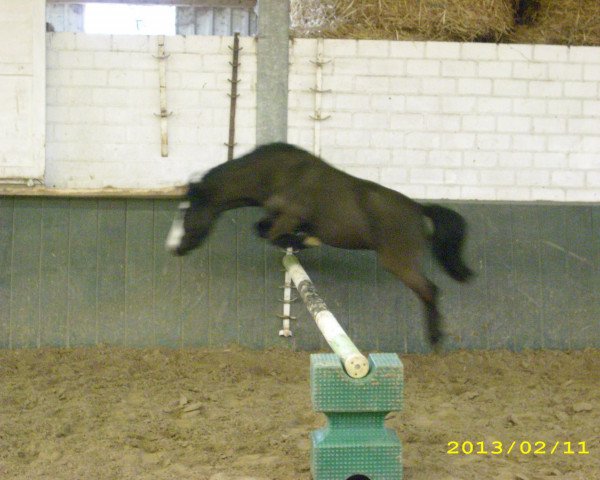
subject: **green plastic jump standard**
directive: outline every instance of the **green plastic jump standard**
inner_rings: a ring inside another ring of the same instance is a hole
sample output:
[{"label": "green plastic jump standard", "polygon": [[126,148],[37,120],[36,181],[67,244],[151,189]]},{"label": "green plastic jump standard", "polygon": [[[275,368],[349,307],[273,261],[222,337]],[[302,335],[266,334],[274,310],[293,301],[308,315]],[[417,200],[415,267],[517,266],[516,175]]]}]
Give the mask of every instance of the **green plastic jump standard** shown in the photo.
[{"label": "green plastic jump standard", "polygon": [[350,378],[343,368],[339,357],[334,354],[311,354],[311,391],[314,410],[325,413],[328,421],[326,427],[312,432],[312,449],[311,468],[313,480],[402,480],[402,447],[396,433],[384,426],[385,417],[391,411],[402,410],[403,366],[397,354],[373,354],[369,355],[370,371],[366,377],[359,379]]}]

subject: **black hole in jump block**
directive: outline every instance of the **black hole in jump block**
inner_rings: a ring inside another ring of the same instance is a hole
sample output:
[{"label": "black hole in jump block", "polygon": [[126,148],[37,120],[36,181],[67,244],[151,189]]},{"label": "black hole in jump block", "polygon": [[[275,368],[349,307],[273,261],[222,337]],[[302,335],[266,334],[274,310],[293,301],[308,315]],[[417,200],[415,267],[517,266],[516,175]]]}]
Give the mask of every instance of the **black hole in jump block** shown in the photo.
[{"label": "black hole in jump block", "polygon": [[347,478],[346,480],[370,480],[369,477],[363,475],[357,474],[359,475],[353,475]]}]

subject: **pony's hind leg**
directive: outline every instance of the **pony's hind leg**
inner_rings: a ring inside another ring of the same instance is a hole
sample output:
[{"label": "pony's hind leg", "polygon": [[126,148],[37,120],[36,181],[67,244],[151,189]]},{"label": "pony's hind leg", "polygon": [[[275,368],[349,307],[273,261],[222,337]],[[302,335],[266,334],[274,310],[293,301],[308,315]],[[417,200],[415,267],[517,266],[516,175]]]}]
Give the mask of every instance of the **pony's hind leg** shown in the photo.
[{"label": "pony's hind leg", "polygon": [[414,265],[415,262],[404,263],[391,260],[383,260],[382,265],[387,269],[394,274],[409,288],[416,294],[424,305],[429,342],[436,350],[444,336],[441,325],[441,317],[437,307],[437,299],[438,287],[423,275],[418,267]]}]

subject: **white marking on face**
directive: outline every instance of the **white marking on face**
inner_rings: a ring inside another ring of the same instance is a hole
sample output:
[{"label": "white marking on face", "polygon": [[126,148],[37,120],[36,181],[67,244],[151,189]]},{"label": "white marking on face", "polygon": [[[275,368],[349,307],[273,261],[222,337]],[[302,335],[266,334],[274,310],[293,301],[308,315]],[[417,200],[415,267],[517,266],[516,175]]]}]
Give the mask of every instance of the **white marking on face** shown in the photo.
[{"label": "white marking on face", "polygon": [[175,251],[180,247],[185,231],[183,224],[183,219],[179,217],[176,217],[173,222],[170,230],[167,237],[165,246],[167,250],[171,251]]},{"label": "white marking on face", "polygon": [[190,206],[190,202],[188,201],[184,201],[180,203],[178,207],[180,211],[181,210],[185,210],[189,208]]}]

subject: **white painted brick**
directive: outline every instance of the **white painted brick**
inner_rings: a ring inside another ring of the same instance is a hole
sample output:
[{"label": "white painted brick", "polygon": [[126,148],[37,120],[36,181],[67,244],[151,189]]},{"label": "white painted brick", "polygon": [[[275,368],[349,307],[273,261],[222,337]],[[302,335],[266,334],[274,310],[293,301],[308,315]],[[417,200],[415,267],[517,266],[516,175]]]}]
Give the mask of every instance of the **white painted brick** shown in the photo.
[{"label": "white painted brick", "polygon": [[399,133],[395,131],[391,130],[380,130],[378,131],[372,131],[370,138],[370,146],[380,148],[403,148],[403,136]]},{"label": "white painted brick", "polygon": [[437,114],[425,114],[423,117],[424,128],[429,131],[448,132],[460,132],[461,115],[443,115]]},{"label": "white painted brick", "polygon": [[479,170],[473,169],[468,169],[462,168],[460,169],[449,169],[445,170],[444,175],[444,182],[451,184],[479,184]]},{"label": "white painted brick", "polygon": [[390,77],[390,93],[411,94],[415,94],[421,92],[421,79],[413,77],[410,78],[406,77]]},{"label": "white painted brick", "polygon": [[569,60],[573,62],[586,63],[598,63],[598,47],[578,46],[569,48]]},{"label": "white painted brick", "polygon": [[462,164],[462,152],[458,151],[448,151],[440,150],[436,149],[429,152],[428,165],[435,167],[460,167]]},{"label": "white painted brick", "polygon": [[511,139],[510,135],[506,134],[496,134],[478,133],[476,139],[476,147],[481,150],[502,151],[509,150],[511,143]]},{"label": "white painted brick", "polygon": [[479,168],[481,169],[494,167],[498,165],[498,154],[492,151],[484,152],[471,150],[464,152],[463,164],[468,168]]},{"label": "white painted brick", "polygon": [[390,124],[389,115],[382,113],[355,113],[353,115],[352,126],[358,129],[377,130],[387,130],[390,128]]},{"label": "white painted brick", "polygon": [[404,110],[406,102],[405,96],[401,95],[396,95],[392,94],[386,95],[381,95],[375,94],[370,97],[370,104],[372,109],[376,111],[392,112],[396,112]]},{"label": "white painted brick", "polygon": [[515,79],[520,79],[543,80],[548,78],[548,65],[545,63],[535,63],[517,62],[513,64],[512,77]]},{"label": "white painted brick", "polygon": [[532,123],[532,119],[528,117],[520,116],[497,116],[497,128],[498,132],[510,132],[525,133],[530,131]]},{"label": "white painted brick", "polygon": [[498,78],[510,78],[512,74],[512,63],[508,62],[492,61],[480,61],[478,65],[478,76],[497,79]]},{"label": "white painted brick", "polygon": [[323,76],[323,90],[332,90],[332,92],[354,92],[354,75],[342,75],[338,74],[336,75],[327,75]]},{"label": "white painted brick", "polygon": [[535,152],[534,157],[533,166],[536,168],[546,168],[553,169],[566,168],[568,163],[567,157],[567,153],[545,152]]},{"label": "white painted brick", "polygon": [[369,61],[369,75],[383,75],[388,77],[405,75],[406,65],[405,61],[401,59],[385,58],[371,58]]},{"label": "white painted brick", "polygon": [[512,141],[513,149],[519,151],[544,151],[546,144],[546,137],[542,135],[523,135],[515,134]]},{"label": "white painted brick", "polygon": [[73,35],[74,45],[74,49],[81,51],[89,50],[96,51],[107,51],[111,49],[112,43],[112,36],[107,35],[91,34],[77,33]]},{"label": "white painted brick", "polygon": [[598,86],[596,82],[565,82],[564,86],[565,92],[565,97],[576,98],[590,98],[595,99],[597,98]]},{"label": "white painted brick", "polygon": [[512,113],[519,115],[525,115],[538,116],[546,114],[547,106],[547,101],[540,99],[536,99],[527,98],[523,99],[514,99],[512,106]]},{"label": "white painted brick", "polygon": [[380,178],[384,181],[389,184],[402,184],[408,182],[408,169],[403,167],[397,166],[392,166],[388,167],[381,168]]},{"label": "white painted brick", "polygon": [[[356,148],[346,148],[338,146],[331,146],[324,143],[322,147],[321,156],[329,162],[335,165],[355,165],[360,164],[363,162],[357,161]],[[327,137],[323,137],[324,139]]]},{"label": "white painted brick", "polygon": [[76,34],[69,32],[56,32],[51,35],[47,36],[47,49],[52,51],[69,50],[75,50],[75,38]]},{"label": "white painted brick", "polygon": [[477,111],[480,113],[491,113],[510,114],[512,109],[512,103],[511,99],[507,98],[497,97],[481,97],[477,99]]},{"label": "white painted brick", "polygon": [[452,79],[442,78],[424,78],[422,81],[422,90],[423,94],[428,95],[437,95],[452,94],[456,92],[457,88],[456,84],[456,80]]},{"label": "white painted brick", "polygon": [[439,148],[441,140],[439,133],[425,132],[410,132],[405,135],[404,142],[407,148],[414,149],[423,149],[428,151],[432,149]]},{"label": "white painted brick", "polygon": [[549,184],[550,178],[550,172],[546,170],[532,169],[526,170],[517,170],[516,175],[516,185],[521,186],[544,186]]},{"label": "white painted brick", "polygon": [[355,79],[355,87],[357,91],[363,92],[367,92],[384,93],[389,91],[389,80],[387,77],[371,76],[357,76]]},{"label": "white painted brick", "polygon": [[[586,81],[600,81],[600,64],[587,64],[584,68],[584,72],[583,79]],[[600,63],[600,58],[599,61]]]},{"label": "white painted brick", "polygon": [[568,61],[569,57],[569,47],[565,46],[551,45],[538,44],[533,46],[533,60],[537,61],[552,62],[564,62]]},{"label": "white painted brick", "polygon": [[544,81],[531,81],[529,84],[529,95],[532,97],[540,97],[544,98],[553,97],[558,97],[562,96],[562,83],[558,82]]},{"label": "white painted brick", "polygon": [[497,166],[502,167],[511,167],[518,170],[532,166],[533,158],[533,153],[529,152],[516,152],[513,151],[509,152],[501,152],[498,156]]},{"label": "white painted brick", "polygon": [[402,148],[404,149],[394,149],[392,152],[392,163],[396,165],[405,166],[423,166],[427,165],[427,161],[428,153],[423,150],[411,150]]},{"label": "white painted brick", "polygon": [[584,189],[566,189],[566,200],[576,202],[596,202],[600,201],[600,189],[591,187],[588,187]]},{"label": "white painted brick", "polygon": [[571,152],[578,149],[581,143],[581,137],[574,135],[553,135],[548,138],[548,152]]},{"label": "white painted brick", "polygon": [[[317,52],[317,39],[292,38],[290,44],[290,56],[293,60],[293,64],[300,59],[304,58],[308,58],[315,59]],[[351,48],[354,44],[354,42],[348,42],[346,47]],[[323,46],[325,54],[325,43]],[[327,52],[326,54],[323,56],[327,56]]]},{"label": "white painted brick", "polygon": [[566,120],[563,118],[533,118],[533,133],[566,133]]},{"label": "white painted brick", "polygon": [[530,200],[531,196],[530,188],[526,187],[498,187],[496,191],[497,197],[498,199],[518,201],[523,201]]},{"label": "white painted brick", "polygon": [[307,74],[290,74],[288,81],[288,88],[291,90],[295,90],[308,91],[315,86],[315,79],[313,75]]},{"label": "white painted brick", "polygon": [[[150,52],[151,44],[149,36],[141,35],[113,35],[111,45],[112,50],[117,51],[142,52]],[[155,47],[153,51],[157,51]]]},{"label": "white painted brick", "polygon": [[568,121],[568,133],[594,134],[598,134],[600,131],[600,116],[595,118],[570,118]]},{"label": "white painted brick", "polygon": [[426,185],[426,194],[427,198],[440,199],[459,199],[461,192],[461,188],[458,186],[436,185]]},{"label": "white painted brick", "polygon": [[406,66],[408,75],[421,76],[437,76],[440,74],[441,66],[441,62],[438,60],[423,60],[409,59]]},{"label": "white painted brick", "polygon": [[568,166],[573,169],[583,169],[596,170],[600,169],[600,154],[597,152],[593,153],[572,153],[568,154]]},{"label": "white painted brick", "polygon": [[477,102],[476,98],[467,96],[454,96],[450,97],[443,97],[441,101],[441,109],[443,113],[475,113],[477,110]]},{"label": "white painted brick", "polygon": [[484,60],[494,60],[498,58],[498,45],[489,43],[488,44],[480,43],[470,43],[466,42],[461,44],[461,56],[463,59]]},{"label": "white painted brick", "polygon": [[583,107],[584,103],[580,100],[566,99],[550,99],[547,103],[548,114],[553,115],[578,116],[585,112]]},{"label": "white painted brick", "polygon": [[493,91],[494,95],[499,96],[518,97],[522,97],[527,95],[528,87],[527,81],[521,80],[510,80],[500,79],[493,81]]},{"label": "white painted brick", "polygon": [[425,43],[425,55],[427,58],[442,59],[456,59],[460,57],[460,43],[450,42],[436,42],[430,41]]},{"label": "white painted brick", "polygon": [[[185,88],[196,89],[201,89],[216,90],[218,87],[216,74],[211,72],[191,72],[186,71],[179,73],[177,71],[178,82],[177,78],[171,77],[170,75],[177,72],[168,72],[166,81],[168,90],[178,86],[185,86]],[[158,80],[155,84],[158,85]],[[157,79],[158,75],[156,75]]]},{"label": "white painted brick", "polygon": [[[191,53],[211,54],[226,53],[222,46],[222,37],[216,36],[195,35],[186,36],[186,52]],[[226,45],[225,49],[227,49]]]},{"label": "white painted brick", "polygon": [[495,130],[496,126],[496,117],[489,115],[466,115],[462,117],[462,130],[469,132],[490,132]]},{"label": "white painted brick", "polygon": [[412,183],[429,185],[430,184],[444,184],[444,169],[438,168],[411,168],[409,174],[410,182]]},{"label": "white painted brick", "polygon": [[600,134],[595,136],[587,136],[582,139],[580,145],[580,151],[588,153],[596,153],[600,152]]},{"label": "white painted brick", "polygon": [[588,172],[586,175],[586,185],[590,187],[600,187],[600,172],[596,171],[594,172]]},{"label": "white painted brick", "polygon": [[531,200],[548,201],[565,201],[565,193],[564,189],[545,187],[539,188],[531,188]]},{"label": "white painted brick", "polygon": [[453,150],[455,149],[462,150],[473,149],[475,142],[475,134],[467,133],[444,133],[442,135],[441,148],[449,150]]},{"label": "white painted brick", "polygon": [[442,75],[450,77],[476,77],[477,73],[477,66],[476,62],[472,61],[456,60],[447,60],[442,62]]},{"label": "white painted brick", "polygon": [[134,87],[137,85],[144,85],[144,73],[140,71],[130,70],[114,70],[109,72],[108,77],[108,85],[116,87]]},{"label": "white painted brick", "polygon": [[525,44],[499,44],[498,47],[498,57],[500,60],[517,61],[531,61],[533,58],[533,45]]},{"label": "white painted brick", "polygon": [[354,147],[368,145],[370,140],[368,132],[360,130],[346,130],[342,131],[339,131],[335,133],[336,144],[342,147]]},{"label": "white painted brick", "polygon": [[359,160],[361,165],[378,166],[383,166],[390,165],[391,152],[390,149],[378,148],[373,148],[370,147],[366,148],[357,148],[357,160]]},{"label": "white painted brick", "polygon": [[497,189],[494,187],[484,187],[466,186],[462,186],[461,189],[461,197],[464,199],[492,200],[497,200]]},{"label": "white painted brick", "polygon": [[383,181],[383,185],[387,187],[398,191],[405,195],[417,200],[421,198],[425,198],[426,190],[425,186],[406,184],[387,184]]},{"label": "white painted brick", "polygon": [[337,94],[335,97],[335,102],[336,110],[341,111],[366,111],[369,109],[370,99],[369,95],[359,94]]},{"label": "white painted brick", "polygon": [[406,95],[406,112],[410,113],[429,112],[439,112],[440,108],[439,101],[439,97],[435,96],[418,96]]},{"label": "white painted brick", "polygon": [[548,76],[549,80],[583,80],[583,65],[574,63],[548,63]]},{"label": "white painted brick", "polygon": [[[208,54],[206,55],[202,55],[202,71],[212,71],[222,73],[229,71],[230,67],[229,64],[231,57],[227,55],[214,54]],[[199,70],[198,66],[200,62],[198,57],[191,55],[186,55],[186,57],[191,57],[189,60],[191,64],[196,64],[194,69]],[[192,68],[192,65],[189,66]]]},{"label": "white painted brick", "polygon": [[[93,105],[106,106],[121,106],[128,105],[130,101],[130,96],[131,92],[125,89],[119,88],[93,88],[91,97]],[[86,90],[85,96],[89,98],[89,91]]]},{"label": "white painted brick", "polygon": [[422,114],[416,113],[412,113],[410,114],[392,114],[390,118],[390,126],[392,130],[409,131],[421,131],[424,127],[424,119]]},{"label": "white painted brick", "polygon": [[369,69],[369,60],[365,58],[347,57],[341,57],[333,59],[333,70],[335,74],[364,74],[368,73]]},{"label": "white painted brick", "polygon": [[583,103],[583,114],[587,116],[596,116],[600,115],[600,100],[584,100]]},{"label": "white painted brick", "polygon": [[515,182],[515,173],[513,170],[499,169],[488,169],[480,171],[480,181],[482,185],[496,185],[500,186],[513,185]]},{"label": "white painted brick", "polygon": [[73,68],[84,69],[88,69],[93,67],[94,63],[94,54],[89,52],[75,51],[67,50],[58,52],[58,68],[65,69]]},{"label": "white painted brick", "polygon": [[583,187],[585,183],[585,173],[576,171],[555,171],[551,173],[551,185],[561,187]]},{"label": "white painted brick", "polygon": [[365,57],[369,58],[378,57],[388,57],[389,54],[390,42],[386,40],[362,40],[358,42],[357,51],[357,55],[360,57]]},{"label": "white painted brick", "polygon": [[[71,84],[77,86],[100,86],[107,85],[107,72],[103,71],[95,70],[73,70],[71,73]],[[126,86],[130,84],[124,85]]]},{"label": "white painted brick", "polygon": [[491,79],[466,78],[462,78],[458,80],[458,90],[457,90],[460,95],[488,95],[492,93],[492,87],[493,83]]},{"label": "white painted brick", "polygon": [[401,41],[391,41],[390,44],[390,57],[395,58],[423,58],[425,54],[425,43],[421,42]]},{"label": "white painted brick", "polygon": [[352,124],[352,114],[348,112],[334,112],[331,116],[323,125],[322,130],[324,132],[328,131],[329,129],[350,128]]},{"label": "white painted brick", "polygon": [[[323,45],[324,53],[326,57],[354,57],[357,55],[358,41],[354,40],[340,39],[325,39]],[[298,41],[298,39],[294,39],[294,43]]]}]

